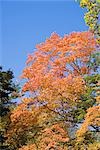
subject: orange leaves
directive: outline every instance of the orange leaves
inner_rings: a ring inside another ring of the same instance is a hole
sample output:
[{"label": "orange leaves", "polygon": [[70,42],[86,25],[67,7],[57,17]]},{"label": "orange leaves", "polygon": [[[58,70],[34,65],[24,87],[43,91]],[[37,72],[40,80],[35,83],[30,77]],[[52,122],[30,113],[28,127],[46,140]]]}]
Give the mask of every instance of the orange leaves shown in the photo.
[{"label": "orange leaves", "polygon": [[37,150],[36,145],[34,144],[29,144],[31,145],[23,146],[20,148],[18,149],[21,150]]},{"label": "orange leaves", "polygon": [[98,127],[99,125],[100,127],[100,123],[96,118],[99,118],[100,120],[99,116],[100,118],[100,106],[94,106],[90,108],[87,110],[86,120],[87,120],[89,125],[94,124],[94,122],[96,126],[96,123],[95,118],[97,120]]},{"label": "orange leaves", "polygon": [[96,97],[97,104],[98,103],[100,103],[100,95]]},{"label": "orange leaves", "polygon": [[[31,65],[24,69],[22,77],[28,79],[27,85],[26,83],[24,89],[28,90],[33,90],[39,88],[39,84],[41,87],[41,81],[45,76],[47,74],[53,74],[53,76],[62,77],[67,77],[67,74],[71,72],[72,74],[75,68],[72,70],[67,67],[67,64],[72,63],[78,59],[80,59],[81,63],[82,61],[83,63],[84,70],[83,68],[83,74],[87,68],[84,67],[84,65],[84,61],[89,60],[85,57],[88,57],[95,49],[95,41],[93,37],[92,33],[88,32],[76,32],[78,33],[73,33],[69,35],[66,35],[62,38],[61,38],[56,34],[55,33],[51,35],[51,37],[46,40],[47,41],[43,43],[36,46],[37,48],[36,52],[28,57],[27,63],[28,63]],[[31,88],[31,86],[33,86],[32,89]],[[80,64],[80,69],[81,67],[81,65]],[[79,65],[78,63],[77,65]],[[30,87],[29,85],[30,83]]]},{"label": "orange leaves", "polygon": [[89,144],[89,146],[88,150],[99,150],[100,148],[100,142],[95,142],[91,144]]},{"label": "orange leaves", "polygon": [[26,79],[26,82],[23,87],[23,92],[24,92],[28,91],[32,93],[33,98],[35,94],[35,97],[40,101],[45,101],[50,104],[60,100],[61,101],[64,99],[74,102],[79,99],[79,95],[84,93],[85,91],[85,87],[83,83],[83,75],[89,73],[89,69],[86,65],[86,61],[87,63],[89,59],[89,55],[95,50],[95,40],[92,33],[88,32],[75,32],[70,34],[63,37],[61,37],[55,33],[52,34],[50,38],[49,38],[43,43],[37,45],[36,48],[37,48],[35,52],[31,55],[30,54],[27,61],[28,65],[25,69],[24,69],[22,77]]},{"label": "orange leaves", "polygon": [[15,122],[17,126],[17,122],[18,124],[22,123],[20,124],[23,125],[28,126],[30,123],[30,119],[32,124],[33,120],[34,122],[34,117],[32,115],[32,111],[29,111],[27,108],[27,104],[23,103],[21,103],[21,105],[20,103],[18,107],[17,105],[17,107],[13,112],[12,110],[11,120],[14,124]]},{"label": "orange leaves", "polygon": [[[7,143],[11,145],[13,145],[13,146],[15,150],[17,145],[17,148],[22,146],[24,141],[24,145],[26,140],[27,141],[28,140],[28,136],[30,136],[30,138],[34,138],[34,135],[36,131],[35,130],[36,126],[38,129],[37,124],[38,124],[37,119],[38,117],[41,113],[41,108],[40,110],[38,106],[38,108],[34,106],[35,105],[29,106],[29,105],[31,101],[31,99],[30,99],[25,98],[22,103],[17,106],[13,112],[12,110],[11,119],[11,123],[9,127],[9,130],[8,130],[6,135],[8,139],[7,138]],[[29,146],[30,147],[22,147],[22,149],[28,150],[32,148]],[[32,149],[34,146],[34,145],[31,146],[33,146]],[[34,149],[35,150],[35,147]]]},{"label": "orange leaves", "polygon": [[100,126],[100,106],[94,106],[92,107],[87,110],[87,114],[86,115],[85,120],[81,127],[77,132],[77,137],[79,138],[83,136],[88,130],[88,128],[91,124],[92,125]]},{"label": "orange leaves", "polygon": [[[90,69],[87,65],[90,56],[95,50],[96,43],[93,34],[89,32],[75,32],[68,35],[61,37],[55,33],[52,34],[50,38],[49,38],[43,43],[41,43],[36,46],[36,50],[33,54],[28,56],[26,68],[23,71],[22,78],[27,79],[23,87],[23,92],[30,92],[29,98],[25,98],[22,102],[13,112],[11,116],[12,121],[15,125],[16,130],[20,125],[20,121],[23,127],[27,130],[35,125],[36,129],[39,125],[40,129],[38,135],[34,138],[38,144],[38,150],[47,150],[52,149],[63,150],[67,149],[67,146],[64,146],[69,140],[68,134],[65,131],[63,127],[59,124],[51,125],[57,122],[59,122],[65,119],[67,125],[69,125],[70,119],[74,118],[70,116],[70,112],[74,105],[77,110],[77,104],[80,100],[80,96],[82,96],[86,91],[86,84],[84,80],[84,75],[89,74]],[[98,116],[99,110],[98,106],[93,106],[95,107],[89,109],[87,114],[85,120],[80,129],[77,133],[77,137],[83,136],[88,129],[88,126],[93,124],[98,125]],[[33,149],[34,145],[28,145],[19,150],[26,150]],[[29,106],[29,104],[34,102],[39,106],[33,105]],[[23,131],[21,127],[21,131]]]},{"label": "orange leaves", "polygon": [[69,141],[68,135],[64,129],[58,124],[54,124],[56,125],[52,125],[52,126],[47,128],[42,131],[42,136],[40,144],[41,149],[40,147],[41,150],[43,149],[44,150],[44,149],[49,150],[51,148],[56,148],[57,150],[61,150],[59,149],[63,150],[62,145],[64,144],[60,145],[60,143],[65,143]]},{"label": "orange leaves", "polygon": [[50,38],[49,38],[44,42],[46,43],[41,43],[37,45],[36,46],[37,49],[43,52],[52,52],[50,51],[54,52],[53,51],[56,47],[56,46],[60,40],[61,39],[59,35],[55,33],[53,33]]}]

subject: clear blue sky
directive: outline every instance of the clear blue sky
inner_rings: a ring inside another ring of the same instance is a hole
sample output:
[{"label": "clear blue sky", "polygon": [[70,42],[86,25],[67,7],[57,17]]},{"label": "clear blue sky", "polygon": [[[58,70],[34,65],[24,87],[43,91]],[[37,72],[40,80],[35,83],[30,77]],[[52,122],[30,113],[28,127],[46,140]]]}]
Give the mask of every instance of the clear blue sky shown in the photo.
[{"label": "clear blue sky", "polygon": [[1,0],[0,3],[1,10],[0,15],[0,45],[0,64],[2,64],[3,65],[5,69],[11,68],[14,72],[15,77],[17,78],[20,76],[23,69],[24,68],[26,59],[28,54],[33,52],[34,49],[36,44],[42,42],[48,37],[49,37],[51,33],[55,31],[56,32],[60,35],[62,36],[71,32],[76,31],[84,31],[88,29],[85,23],[83,18],[84,14],[84,9],[80,8],[78,3],[77,3],[73,0],[44,0],[46,1],[40,0],[25,0],[19,0],[15,1],[15,0],[10,1],[5,0]]}]

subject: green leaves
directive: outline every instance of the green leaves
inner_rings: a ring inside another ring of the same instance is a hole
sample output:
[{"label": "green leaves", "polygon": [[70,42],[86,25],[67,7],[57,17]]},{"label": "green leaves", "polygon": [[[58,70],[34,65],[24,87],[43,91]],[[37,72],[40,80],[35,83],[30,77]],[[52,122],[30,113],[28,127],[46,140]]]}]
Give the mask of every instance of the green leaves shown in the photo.
[{"label": "green leaves", "polygon": [[80,4],[80,6],[87,9],[87,12],[84,17],[86,23],[89,27],[89,29],[93,32],[94,32],[95,35],[97,39],[97,42],[100,42],[99,39],[100,41],[100,20],[99,22],[100,16],[100,0],[79,0]]},{"label": "green leaves", "polygon": [[0,147],[2,150],[5,149],[3,150],[8,150],[9,148],[10,147],[6,145],[6,141],[7,137],[6,139],[5,134],[8,128],[9,128],[10,120],[10,116],[12,107],[14,107],[15,103],[12,102],[12,99],[18,97],[18,96],[17,94],[14,98],[12,95],[13,92],[18,93],[18,89],[17,88],[18,86],[13,83],[13,77],[14,79],[13,72],[9,70],[8,71],[4,71],[3,72],[2,67],[0,67],[0,122],[1,120],[0,125],[0,131],[1,135],[0,140]]}]

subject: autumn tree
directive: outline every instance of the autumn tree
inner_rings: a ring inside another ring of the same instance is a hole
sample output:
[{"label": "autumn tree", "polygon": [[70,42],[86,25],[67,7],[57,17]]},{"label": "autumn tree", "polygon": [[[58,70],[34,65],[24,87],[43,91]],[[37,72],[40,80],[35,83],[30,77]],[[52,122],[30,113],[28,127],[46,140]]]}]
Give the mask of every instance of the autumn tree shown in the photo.
[{"label": "autumn tree", "polygon": [[[17,148],[26,149],[30,149],[30,147],[34,146],[38,149],[47,149],[56,147],[56,149],[62,149],[66,148],[71,138],[70,133],[70,128],[76,125],[80,119],[84,119],[84,115],[86,114],[87,109],[95,103],[95,100],[91,99],[88,99],[92,93],[89,86],[87,86],[86,76],[91,74],[93,70],[88,64],[89,64],[91,56],[95,51],[96,47],[96,42],[92,33],[90,32],[75,32],[60,38],[59,34],[54,33],[43,43],[37,45],[36,50],[33,54],[29,55],[27,61],[27,65],[23,72],[22,76],[26,81],[22,89],[22,93],[27,93],[28,97],[23,99],[22,97],[22,102],[18,106],[12,113],[11,118],[11,124],[10,129],[7,133],[8,139],[8,143],[13,146],[14,145],[13,149],[19,149]],[[82,111],[79,108],[79,106],[84,105],[84,100],[87,104]],[[78,120],[78,116],[75,116],[75,111],[78,110],[81,117]],[[51,137],[49,143],[45,145],[46,140]],[[57,124],[56,128],[58,131],[52,129],[55,125]],[[59,137],[60,141],[56,139]],[[64,127],[59,125],[63,124]],[[90,89],[90,94],[88,91]],[[89,93],[86,95],[87,92]]]},{"label": "autumn tree", "polygon": [[21,150],[27,150],[27,149],[29,150],[30,148],[34,148],[34,150],[37,149],[35,150],[39,149],[37,150],[42,150],[46,149],[44,150],[52,149],[63,150],[67,150],[67,148],[65,144],[65,143],[69,141],[68,135],[61,125],[62,124],[58,125],[60,124],[54,124],[54,125],[46,127],[46,128],[39,133],[42,134],[37,137],[37,141],[38,147],[37,145],[32,143],[25,146],[23,146],[20,148],[18,149]]},{"label": "autumn tree", "polygon": [[[60,143],[58,142],[57,141],[58,137],[61,142],[65,142],[64,139],[68,140],[68,136],[66,139],[67,133],[65,137],[66,130],[65,132],[60,126],[59,128],[59,124],[62,123],[56,117],[58,116],[53,112],[50,111],[52,110],[48,110],[45,106],[41,107],[38,107],[38,108],[32,104],[32,105],[27,102],[29,102],[29,98],[24,98],[21,104],[18,105],[16,109],[12,112],[11,119],[12,121],[9,127],[7,134],[8,139],[7,140],[7,145],[8,143],[11,150],[20,149],[29,149],[34,147],[34,150],[36,149],[40,149],[41,150],[47,147],[48,147],[49,142],[48,144],[45,144],[46,141],[51,138],[48,137],[51,136],[53,136],[51,140],[48,140],[52,142],[51,143],[49,146],[55,141],[55,148]],[[58,134],[56,135],[55,131],[54,134],[54,136],[50,128],[54,128],[53,127],[55,123],[55,127],[57,126],[56,123],[58,123],[58,128],[55,130],[58,130]],[[60,133],[62,131],[61,135],[59,135]],[[44,132],[47,131],[49,132]],[[59,131],[60,129],[61,131]],[[63,134],[64,132],[64,136]],[[50,135],[49,134],[50,132]],[[28,146],[25,146],[26,145]],[[61,146],[62,148],[62,145]]]},{"label": "autumn tree", "polygon": [[[75,106],[79,104],[82,104],[82,99],[83,101],[82,95],[86,93],[84,92],[88,89],[85,85],[84,75],[89,74],[91,74],[91,68],[89,68],[87,64],[90,60],[90,56],[93,51],[94,51],[95,47],[95,42],[91,33],[87,32],[82,32],[84,33],[73,33],[64,37],[65,38],[60,38],[57,34],[53,34],[50,38],[46,40],[46,42],[39,45],[36,47],[38,48],[34,55],[29,56],[28,61],[27,60],[28,65],[26,69],[25,69],[23,73],[23,77],[27,78],[28,80],[24,86],[22,91],[26,90],[31,91],[36,93],[36,99],[40,102],[44,100],[45,101],[46,99],[47,104],[46,106],[50,109],[54,108],[54,109],[58,107],[60,109],[60,113],[62,112],[65,118],[67,119],[66,116],[67,113],[63,113],[64,109],[68,109],[71,107],[70,111],[71,109],[72,111],[72,106]],[[91,40],[91,45],[90,43]],[[68,114],[69,116],[69,111]]]}]

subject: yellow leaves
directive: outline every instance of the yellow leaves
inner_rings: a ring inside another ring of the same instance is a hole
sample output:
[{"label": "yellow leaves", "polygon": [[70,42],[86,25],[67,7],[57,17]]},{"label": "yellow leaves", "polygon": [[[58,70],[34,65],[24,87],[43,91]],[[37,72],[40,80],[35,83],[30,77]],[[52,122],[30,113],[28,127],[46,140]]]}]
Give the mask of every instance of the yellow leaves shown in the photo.
[{"label": "yellow leaves", "polygon": [[38,116],[37,124],[39,124],[39,126],[43,126],[43,125],[49,118],[50,117],[48,113],[44,112],[42,112],[41,115]]},{"label": "yellow leaves", "polygon": [[89,144],[88,150],[99,150],[100,148],[100,143],[98,142],[94,142],[93,144]]},{"label": "yellow leaves", "polygon": [[89,1],[90,0],[81,0],[81,5],[87,5]]},{"label": "yellow leaves", "polygon": [[28,104],[32,102],[33,102],[34,99],[32,98],[24,98],[23,97],[22,102],[27,105]]},{"label": "yellow leaves", "polygon": [[81,141],[81,136],[82,138],[87,131],[88,131],[88,127],[91,125],[93,125],[100,126],[100,106],[94,106],[90,108],[87,110],[87,113],[85,117],[85,121],[83,123],[81,127],[77,132],[76,135],[79,141],[80,139]]},{"label": "yellow leaves", "polygon": [[96,99],[97,103],[100,103],[100,96],[97,96]]}]

